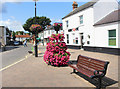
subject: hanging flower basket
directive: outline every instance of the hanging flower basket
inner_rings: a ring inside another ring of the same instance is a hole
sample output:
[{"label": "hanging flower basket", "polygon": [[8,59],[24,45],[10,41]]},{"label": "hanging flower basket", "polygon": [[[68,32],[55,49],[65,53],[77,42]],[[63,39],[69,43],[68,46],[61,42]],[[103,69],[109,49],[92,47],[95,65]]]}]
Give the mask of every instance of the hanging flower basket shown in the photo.
[{"label": "hanging flower basket", "polygon": [[61,27],[62,29],[62,23],[54,23],[53,26],[55,30],[55,31],[59,31],[60,29]]},{"label": "hanging flower basket", "polygon": [[30,28],[30,30],[33,34],[38,33],[42,31],[42,26],[41,26],[38,24],[32,24]]}]

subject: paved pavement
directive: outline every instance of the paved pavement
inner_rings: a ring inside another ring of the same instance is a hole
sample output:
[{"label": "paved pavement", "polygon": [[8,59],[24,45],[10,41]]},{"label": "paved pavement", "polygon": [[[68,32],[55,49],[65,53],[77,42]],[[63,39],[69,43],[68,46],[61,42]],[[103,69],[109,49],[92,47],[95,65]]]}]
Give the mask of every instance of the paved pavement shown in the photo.
[{"label": "paved pavement", "polygon": [[[19,47],[15,46],[17,47],[13,49],[8,51],[2,52],[2,68],[3,68],[13,63],[22,59],[28,54],[28,50],[31,50],[31,46],[33,45],[29,44],[28,43],[28,47],[18,46]],[[10,48],[9,47],[9,49],[10,49]]]},{"label": "paved pavement", "polygon": [[[58,67],[48,66],[43,60],[43,55],[45,50],[44,47],[41,47],[41,53],[38,58],[33,57],[35,56],[29,55],[29,57],[27,59],[7,69],[2,72],[2,81],[3,87],[95,87],[93,84],[79,76],[79,74],[70,74],[72,71],[72,69],[68,67]],[[118,56],[106,54],[100,53],[89,52],[80,50],[68,49],[69,52],[71,52],[71,59],[69,60],[76,60],[76,59],[79,54],[91,57],[96,58],[103,60],[107,60],[110,61],[110,65],[109,63],[107,74],[105,79],[104,77],[104,80],[108,81],[108,85],[111,85],[108,87],[118,87],[118,83],[116,83],[118,80]]]}]

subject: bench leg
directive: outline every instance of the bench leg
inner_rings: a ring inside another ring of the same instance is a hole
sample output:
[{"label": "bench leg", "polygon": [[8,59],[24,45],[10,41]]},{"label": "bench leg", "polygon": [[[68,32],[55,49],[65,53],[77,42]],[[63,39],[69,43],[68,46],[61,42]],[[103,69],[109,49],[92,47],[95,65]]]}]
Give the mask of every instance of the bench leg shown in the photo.
[{"label": "bench leg", "polygon": [[73,69],[73,73],[76,73],[76,71],[77,70]]},{"label": "bench leg", "polygon": [[98,79],[98,87],[97,85],[96,89],[101,89],[102,82],[102,78],[100,76]]}]

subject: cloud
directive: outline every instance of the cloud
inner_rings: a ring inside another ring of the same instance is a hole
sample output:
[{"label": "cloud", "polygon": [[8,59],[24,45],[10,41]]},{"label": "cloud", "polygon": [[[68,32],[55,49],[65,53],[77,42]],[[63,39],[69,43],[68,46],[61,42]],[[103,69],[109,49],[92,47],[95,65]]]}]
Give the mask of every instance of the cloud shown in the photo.
[{"label": "cloud", "polygon": [[10,19],[15,19],[15,17],[13,16],[9,16],[12,18]]},{"label": "cloud", "polygon": [[19,4],[25,0],[21,1],[22,0],[3,0],[1,1],[0,2],[0,13],[6,13],[7,11],[7,6],[4,4],[7,2]]},{"label": "cloud", "polygon": [[6,13],[7,10],[6,9],[5,3],[1,2],[0,3],[0,13]]},{"label": "cloud", "polygon": [[57,22],[62,22],[62,20],[60,19],[51,19],[52,23]]},{"label": "cloud", "polygon": [[18,21],[11,19],[13,20],[9,19],[8,20],[2,21],[0,21],[0,26],[7,26],[10,30],[17,31],[24,31],[23,26],[22,28],[22,23]]}]

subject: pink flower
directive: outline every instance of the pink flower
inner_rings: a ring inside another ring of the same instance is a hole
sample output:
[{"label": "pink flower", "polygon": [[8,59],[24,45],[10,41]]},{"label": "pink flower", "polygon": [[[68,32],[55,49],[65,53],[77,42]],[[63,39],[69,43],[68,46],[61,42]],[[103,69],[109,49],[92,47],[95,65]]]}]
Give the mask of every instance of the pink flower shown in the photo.
[{"label": "pink flower", "polygon": [[61,49],[57,46],[55,48],[56,53],[57,52]]},{"label": "pink flower", "polygon": [[51,38],[50,36],[49,38],[50,42],[48,43],[47,44],[46,50],[47,48],[47,50],[44,55],[44,60],[48,65],[50,63],[52,65],[56,65],[57,66],[62,65],[66,65],[69,60],[70,56],[70,53],[66,51],[67,49],[66,43],[64,42],[60,42],[64,40],[64,34],[52,34]]}]

